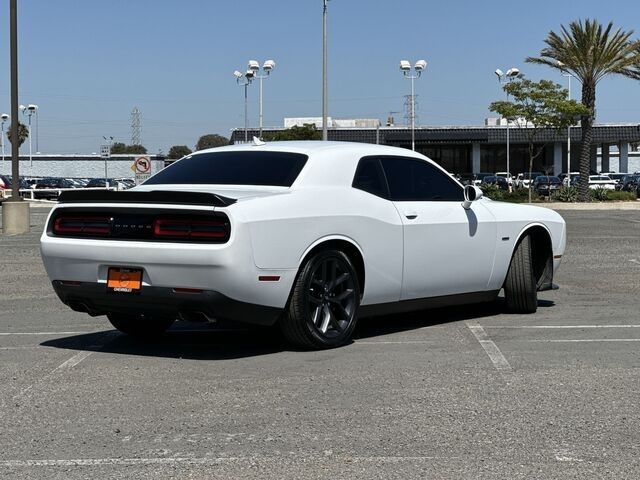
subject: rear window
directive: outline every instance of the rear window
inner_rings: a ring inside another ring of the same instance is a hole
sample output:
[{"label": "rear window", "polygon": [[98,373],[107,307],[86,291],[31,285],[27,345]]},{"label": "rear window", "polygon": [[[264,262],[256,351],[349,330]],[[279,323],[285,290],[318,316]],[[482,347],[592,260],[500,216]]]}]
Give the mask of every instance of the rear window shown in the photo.
[{"label": "rear window", "polygon": [[145,182],[145,185],[156,184],[217,184],[240,185],[275,186],[290,187],[298,176],[308,159],[306,155],[288,152],[246,151],[239,152],[218,152],[194,154],[186,157],[161,171]]}]

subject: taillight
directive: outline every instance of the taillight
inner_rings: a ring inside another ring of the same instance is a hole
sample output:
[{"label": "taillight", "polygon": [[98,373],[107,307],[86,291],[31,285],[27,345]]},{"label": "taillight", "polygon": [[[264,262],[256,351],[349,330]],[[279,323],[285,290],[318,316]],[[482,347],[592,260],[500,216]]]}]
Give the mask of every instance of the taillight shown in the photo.
[{"label": "taillight", "polygon": [[107,216],[91,216],[69,215],[63,215],[56,218],[53,225],[53,233],[57,235],[70,235],[93,236],[109,236],[111,229],[111,218]]},{"label": "taillight", "polygon": [[163,216],[155,219],[153,223],[153,236],[156,238],[186,240],[191,239],[198,240],[213,240],[226,241],[229,237],[229,224],[222,219],[205,219],[197,217],[179,217]]}]

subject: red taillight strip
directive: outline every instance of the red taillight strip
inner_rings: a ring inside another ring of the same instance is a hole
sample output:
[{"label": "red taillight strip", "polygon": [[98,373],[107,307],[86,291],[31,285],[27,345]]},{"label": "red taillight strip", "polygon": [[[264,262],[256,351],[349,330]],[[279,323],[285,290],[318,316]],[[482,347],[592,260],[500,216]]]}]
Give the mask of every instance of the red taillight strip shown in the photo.
[{"label": "red taillight strip", "polygon": [[159,217],[154,220],[153,225],[153,236],[159,238],[196,239],[211,239],[222,240],[228,238],[228,224],[222,220],[207,220],[196,218],[166,217]]},{"label": "red taillight strip", "polygon": [[53,233],[60,235],[67,235],[71,234],[108,236],[111,230],[110,217],[92,216],[81,216],[61,215],[55,219],[53,227]]}]

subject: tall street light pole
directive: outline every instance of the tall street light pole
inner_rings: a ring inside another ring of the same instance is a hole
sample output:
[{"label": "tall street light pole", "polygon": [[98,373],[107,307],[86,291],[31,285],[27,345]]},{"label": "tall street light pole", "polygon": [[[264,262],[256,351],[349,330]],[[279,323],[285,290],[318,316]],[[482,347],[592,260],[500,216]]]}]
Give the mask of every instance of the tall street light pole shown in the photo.
[{"label": "tall street light pole", "polygon": [[262,68],[257,60],[250,60],[248,64],[248,69],[254,73],[254,77],[259,79],[259,137],[262,138],[263,122],[263,79],[267,78],[276,65],[273,60],[268,60],[263,63]]},{"label": "tall street light pole", "polygon": [[400,69],[405,77],[411,80],[410,118],[411,126],[411,147],[414,152],[415,150],[415,94],[414,83],[415,79],[420,78],[428,63],[424,60],[418,60],[413,67],[413,74],[410,62],[406,60],[400,60]]},{"label": "tall street light pole", "polygon": [[[508,175],[508,179],[509,192],[512,188],[512,181],[510,167],[510,153],[509,120],[507,117],[506,122],[506,168]],[[520,73],[519,69],[515,68],[510,68],[505,74],[501,69],[496,69],[494,73],[495,73],[498,78],[499,83],[501,84],[506,81],[509,82],[516,78]],[[506,95],[507,97],[507,101],[509,101],[509,95],[507,91]]]},{"label": "tall street light pole", "polygon": [[21,198],[19,194],[19,124],[18,101],[18,65],[17,42],[17,0],[10,0],[10,57],[11,85],[11,119],[12,169],[12,201],[19,201]]},{"label": "tall street light pole", "polygon": [[327,10],[328,0],[323,0],[323,62],[322,67],[323,71],[322,88],[322,137],[323,141],[328,141],[328,95],[327,64],[328,60],[327,39]]},{"label": "tall street light pole", "polygon": [[254,76],[254,71],[249,69],[243,75],[239,70],[234,71],[234,75],[236,79],[238,85],[244,86],[244,140],[246,144],[248,141],[248,86],[252,83]]},{"label": "tall street light pole", "polygon": [[[28,106],[20,105],[19,108],[23,113],[28,116],[28,129],[29,149],[30,163],[30,167],[33,167],[32,148],[32,116],[35,115],[37,116],[38,106],[33,104],[29,104]],[[37,149],[37,139],[36,141],[36,151]]]},{"label": "tall street light pole", "polygon": [[[571,138],[570,136],[571,128],[570,124],[567,128],[567,185],[571,187]],[[567,77],[568,83],[568,100],[571,100],[571,79],[573,75],[564,68],[565,66],[563,62],[557,61],[558,66],[563,69],[562,76]]]},{"label": "tall street light pole", "polygon": [[4,235],[28,233],[30,229],[29,204],[20,197],[19,190],[19,142],[18,77],[17,23],[17,0],[10,0],[10,61],[11,83],[11,129],[12,189],[12,197],[2,203],[2,227]]}]

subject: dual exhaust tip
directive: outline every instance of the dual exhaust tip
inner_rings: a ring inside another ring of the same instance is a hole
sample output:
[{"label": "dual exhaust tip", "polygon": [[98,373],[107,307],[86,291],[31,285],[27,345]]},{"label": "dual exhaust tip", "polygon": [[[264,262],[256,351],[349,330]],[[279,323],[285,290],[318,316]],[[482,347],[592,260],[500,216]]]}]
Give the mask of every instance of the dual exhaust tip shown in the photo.
[{"label": "dual exhaust tip", "polygon": [[[177,319],[195,323],[216,323],[217,320],[209,313],[197,310],[184,310],[178,312]],[[105,312],[96,310],[84,302],[72,300],[67,302],[67,305],[73,310],[79,312],[86,313],[93,317],[103,315],[107,312]]]}]

